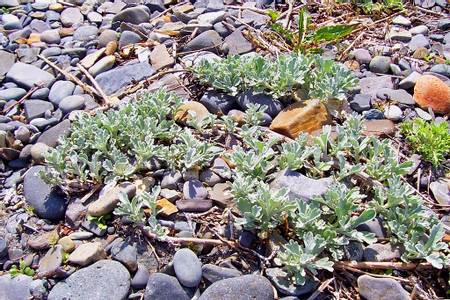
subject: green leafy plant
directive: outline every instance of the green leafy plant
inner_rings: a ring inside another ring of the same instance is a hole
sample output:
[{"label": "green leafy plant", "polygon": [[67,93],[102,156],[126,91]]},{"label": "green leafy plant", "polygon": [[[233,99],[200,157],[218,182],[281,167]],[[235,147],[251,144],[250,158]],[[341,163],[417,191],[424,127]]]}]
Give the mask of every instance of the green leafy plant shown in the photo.
[{"label": "green leafy plant", "polygon": [[265,93],[271,95],[275,98],[298,98],[297,93],[305,94],[309,97],[316,97],[322,100],[337,99],[342,99],[345,91],[357,83],[357,79],[345,67],[330,60],[324,60],[318,56],[304,55],[297,53],[282,55],[271,61],[258,55],[250,56],[229,56],[224,59],[211,61],[202,59],[192,70],[196,78],[202,83],[229,94],[234,95],[246,91],[251,90],[257,93]]},{"label": "green leafy plant", "polygon": [[99,216],[95,216],[87,215],[87,219],[90,221],[94,222],[100,230],[106,230],[107,228],[107,222],[111,219],[111,215],[109,214],[105,214],[107,215]]},{"label": "green leafy plant", "polygon": [[380,1],[368,0],[352,0],[352,3],[362,10],[364,14],[374,15],[378,15],[387,14],[396,11],[400,11],[404,10],[404,4],[402,0],[384,0]]},{"label": "green leafy plant", "polygon": [[160,90],[154,93],[140,93],[136,100],[123,105],[117,110],[97,113],[94,117],[86,113],[81,114],[71,124],[71,131],[69,135],[61,139],[58,146],[46,155],[46,161],[49,169],[40,174],[46,181],[63,186],[68,186],[71,181],[78,181],[79,185],[105,183],[129,178],[139,172],[151,169],[151,158],[160,156],[162,149],[166,147],[162,143],[171,140],[176,137],[180,129],[171,118],[177,110],[181,100],[174,94]]},{"label": "green leafy plant", "polygon": [[308,52],[309,51],[318,51],[317,47],[326,42],[336,42],[347,36],[352,32],[353,28],[351,25],[345,25],[341,24],[335,25],[328,25],[313,29],[312,28],[309,15],[306,9],[303,8],[298,11],[298,17],[297,30],[293,30],[287,29],[277,22],[280,15],[277,11],[269,10],[268,15],[271,19],[270,27],[276,32],[296,51]]},{"label": "green leafy plant", "polygon": [[275,228],[287,219],[289,212],[295,208],[295,204],[293,202],[289,201],[287,189],[282,189],[275,191],[270,190],[268,185],[259,181],[255,181],[245,178],[241,178],[242,181],[237,177],[232,186],[234,193],[240,196],[235,198],[237,205],[243,216],[244,217],[237,222],[247,229],[259,229],[262,237],[267,236],[267,233]]},{"label": "green leafy plant", "polygon": [[222,149],[210,143],[198,140],[192,133],[191,131],[185,128],[185,130],[180,133],[175,143],[164,149],[160,157],[167,161],[170,166],[174,169],[182,169],[187,170],[196,168],[200,169],[205,166],[209,165],[214,158],[222,153]]},{"label": "green leafy plant", "polygon": [[[116,215],[125,217],[134,224],[138,226],[144,226],[147,221],[150,231],[154,233],[158,236],[164,236],[166,233],[165,229],[159,224],[157,222],[156,216],[158,212],[156,204],[157,204],[157,199],[161,190],[160,186],[157,186],[152,189],[151,193],[145,192],[140,193],[135,196],[130,200],[127,195],[128,194],[122,193],[119,194],[119,204],[115,209],[113,213]],[[150,217],[146,220],[143,208],[145,207],[149,208],[150,212]]]},{"label": "green leafy plant", "polygon": [[435,168],[443,162],[450,152],[450,134],[448,124],[447,122],[435,123],[436,122],[429,123],[419,118],[410,121],[406,121],[401,124],[401,133],[404,135],[407,142],[413,151],[421,155],[425,160],[431,162]]},{"label": "green leafy plant", "polygon": [[24,260],[20,260],[19,263],[19,267],[18,267],[15,265],[14,265],[10,268],[9,273],[13,278],[18,276],[20,275],[24,275],[32,277],[35,273],[35,271],[28,266],[26,264]]},{"label": "green leafy plant", "polygon": [[333,270],[333,262],[329,261],[328,257],[320,257],[326,246],[325,240],[321,237],[310,232],[309,232],[302,235],[303,246],[297,242],[292,240],[288,243],[284,245],[283,250],[279,253],[275,259],[276,263],[283,265],[283,269],[287,272],[291,282],[297,285],[304,285],[307,278],[307,272],[309,272],[313,275],[317,275],[318,271],[323,269],[332,272]]}]

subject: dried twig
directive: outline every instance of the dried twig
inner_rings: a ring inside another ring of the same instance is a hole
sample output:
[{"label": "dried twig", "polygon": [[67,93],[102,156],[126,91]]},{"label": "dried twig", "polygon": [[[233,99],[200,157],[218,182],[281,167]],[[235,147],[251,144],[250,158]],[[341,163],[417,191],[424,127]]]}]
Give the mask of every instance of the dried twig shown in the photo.
[{"label": "dried twig", "polygon": [[2,112],[4,114],[8,113],[10,110],[16,106],[21,104],[22,103],[38,89],[41,87],[39,86],[33,86],[22,98],[12,105],[6,107]]},{"label": "dried twig", "polygon": [[167,13],[171,11],[175,8],[183,5],[189,3],[189,1],[185,1],[181,2],[168,8],[161,12],[147,22],[151,24],[154,21]]},{"label": "dried twig", "polygon": [[448,15],[438,12],[429,10],[421,7],[419,6],[414,6],[415,9],[419,10],[428,14],[431,14],[442,17],[448,17]]},{"label": "dried twig", "polygon": [[104,104],[109,105],[110,103],[108,96],[106,94],[95,79],[94,78],[82,65],[78,63],[77,66],[86,76],[91,82],[94,86],[100,95],[104,102]]},{"label": "dried twig", "polygon": [[165,71],[159,72],[145,79],[137,84],[128,86],[128,87],[122,90],[123,91],[112,95],[110,96],[112,97],[116,97],[120,99],[121,98],[127,95],[135,92],[140,89],[142,89],[145,85],[146,84],[151,82],[154,80],[158,79],[163,76],[168,74],[175,73],[186,72],[186,70],[184,69],[171,69]]},{"label": "dried twig", "polygon": [[339,60],[344,60],[342,59],[346,58],[348,52],[355,46],[356,42],[364,36],[365,32],[363,32],[359,34],[352,42],[341,54],[339,57]]},{"label": "dried twig", "polygon": [[342,266],[341,269],[345,269],[356,273],[362,274],[369,275],[373,277],[384,278],[388,278],[403,282],[410,282],[409,280],[399,277],[392,276],[388,275],[375,274],[363,271],[359,269],[354,268],[349,266]]},{"label": "dried twig", "polygon": [[316,299],[318,295],[324,291],[334,280],[334,278],[330,278],[322,283],[319,287],[311,296],[306,299],[308,300],[312,300]]},{"label": "dried twig", "polygon": [[289,7],[287,12],[286,19],[284,24],[284,28],[289,28],[291,16],[292,14],[294,2],[294,0],[288,0],[288,3]]},{"label": "dried twig", "polygon": [[334,267],[339,268],[346,268],[350,267],[356,269],[382,270],[390,269],[401,270],[416,270],[427,269],[431,269],[434,267],[429,263],[414,263],[392,262],[362,262],[344,261],[334,263]]},{"label": "dried twig", "polygon": [[102,96],[93,88],[87,84],[83,82],[75,76],[66,71],[62,69],[42,55],[38,55],[38,57],[44,61],[47,64],[62,74],[69,80],[75,83],[81,87],[87,92],[91,94],[92,95],[96,95],[100,97]]}]

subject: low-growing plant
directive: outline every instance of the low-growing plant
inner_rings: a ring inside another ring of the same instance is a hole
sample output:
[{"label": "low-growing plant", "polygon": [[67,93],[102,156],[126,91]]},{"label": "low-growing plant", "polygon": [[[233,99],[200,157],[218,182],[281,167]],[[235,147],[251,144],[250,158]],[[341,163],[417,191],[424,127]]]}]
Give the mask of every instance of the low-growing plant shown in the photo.
[{"label": "low-growing plant", "polygon": [[[164,236],[166,233],[165,229],[159,224],[157,222],[156,216],[159,212],[157,208],[157,199],[161,190],[160,186],[157,186],[152,189],[151,193],[145,192],[140,193],[135,196],[130,200],[127,195],[128,194],[122,193],[119,194],[119,204],[115,209],[113,213],[116,215],[126,217],[130,221],[137,226],[143,227],[147,224],[151,232],[155,233],[158,236]],[[144,207],[148,208],[150,212],[150,215],[147,219],[144,211]]]},{"label": "low-growing plant", "polygon": [[362,10],[364,14],[375,15],[380,15],[397,11],[401,11],[404,10],[404,5],[403,0],[384,0],[380,1],[368,0],[352,0],[352,3]]},{"label": "low-growing plant", "polygon": [[190,130],[185,128],[185,130],[180,133],[177,139],[175,139],[175,143],[163,149],[161,156],[173,169],[179,169],[188,170],[197,168],[200,169],[210,164],[211,161],[217,156],[222,153],[222,149],[210,143],[203,141],[201,141],[194,136]]},{"label": "low-growing plant", "polygon": [[308,97],[315,97],[325,101],[332,99],[342,99],[345,91],[358,83],[356,77],[343,66],[330,60],[324,60],[318,56],[304,55],[297,53],[286,55],[281,55],[272,60],[257,55],[251,56],[232,56],[219,60],[201,60],[192,70],[196,78],[202,83],[229,94],[236,95],[245,91],[251,90],[257,93],[265,93],[281,99],[286,98],[295,99],[300,92]]},{"label": "low-growing plant", "polygon": [[327,244],[323,238],[310,232],[307,232],[302,237],[303,245],[299,244],[297,241],[291,240],[283,246],[283,248],[276,257],[275,262],[283,266],[283,268],[287,273],[291,282],[297,285],[305,285],[308,276],[307,272],[310,272],[314,276],[318,274],[318,271],[323,269],[332,272],[333,270],[333,262],[328,259],[328,257],[319,257],[325,249]]},{"label": "low-growing plant", "polygon": [[448,124],[447,122],[436,123],[434,122],[429,123],[419,118],[413,119],[415,120],[406,121],[401,124],[401,132],[409,145],[413,151],[421,155],[423,159],[433,164],[434,167],[439,166],[448,156],[450,152],[450,134]]},{"label": "low-growing plant", "polygon": [[291,202],[288,197],[289,189],[282,189],[275,191],[271,190],[267,184],[257,180],[248,180],[245,176],[241,182],[238,177],[233,183],[232,188],[235,195],[240,197],[235,197],[236,204],[244,218],[238,220],[238,224],[242,225],[248,230],[256,229],[260,230],[259,235],[266,238],[269,232],[287,220],[290,211],[295,210],[295,203]]},{"label": "low-growing plant", "polygon": [[27,266],[25,261],[21,259],[19,262],[19,266],[14,265],[10,268],[9,273],[13,278],[19,276],[19,275],[23,275],[30,276],[30,277],[34,276],[35,272],[33,269],[28,266]]},{"label": "low-growing plant", "polygon": [[[231,190],[242,218],[237,221],[247,229],[256,230],[262,238],[267,238],[274,231],[285,232],[289,240],[284,249],[277,254],[277,262],[286,272],[293,284],[304,284],[309,276],[322,269],[331,270],[333,262],[344,258],[346,246],[353,242],[368,244],[377,242],[374,233],[362,231],[359,226],[378,217],[386,230],[391,244],[404,246],[404,252],[401,258],[405,262],[426,260],[438,269],[450,265],[448,245],[442,242],[443,236],[443,228],[435,213],[425,206],[420,197],[416,195],[403,178],[411,164],[400,160],[390,140],[381,141],[374,137],[368,137],[363,134],[364,127],[362,117],[350,115],[342,125],[337,125],[332,139],[331,127],[324,127],[320,134],[312,138],[304,134],[292,141],[275,148],[275,143],[268,142],[262,131],[252,135],[249,127],[243,138],[243,146],[235,147],[229,158],[236,166]],[[335,181],[325,193],[310,200],[296,199],[284,188],[270,188],[271,173],[285,169],[319,177],[331,176]],[[375,183],[372,190],[359,189],[352,178],[353,174],[370,178]],[[314,237],[318,246],[307,246],[305,240]],[[253,140],[247,140],[253,135]],[[309,251],[311,247],[316,251]]]},{"label": "low-growing plant", "polygon": [[180,130],[172,119],[172,115],[176,112],[181,101],[175,94],[160,90],[154,93],[143,93],[138,96],[137,101],[131,101],[118,109],[98,113],[94,116],[84,113],[80,114],[77,119],[72,122],[70,134],[61,139],[58,146],[46,155],[46,161],[50,169],[41,174],[47,181],[62,185],[71,180],[76,180],[82,183],[91,183],[95,184],[120,180],[129,178],[136,173],[151,167],[150,158],[160,155],[161,149],[165,147],[161,142],[169,141],[175,137]]},{"label": "low-growing plant", "polygon": [[88,220],[95,223],[100,230],[106,230],[107,228],[107,223],[110,219],[111,221],[111,214],[105,214],[107,215],[99,216],[95,216],[87,215],[87,220]]}]

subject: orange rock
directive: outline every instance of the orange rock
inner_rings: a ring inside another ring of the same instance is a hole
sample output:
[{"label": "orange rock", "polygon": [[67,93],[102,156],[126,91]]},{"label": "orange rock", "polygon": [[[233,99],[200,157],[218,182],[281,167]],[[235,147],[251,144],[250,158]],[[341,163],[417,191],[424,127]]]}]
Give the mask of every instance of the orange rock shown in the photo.
[{"label": "orange rock", "polygon": [[310,133],[331,122],[331,119],[325,106],[320,100],[312,99],[302,102],[295,103],[284,109],[277,115],[270,126],[270,129],[287,136],[291,138],[295,138],[302,132]]},{"label": "orange rock", "polygon": [[38,33],[31,33],[27,41],[27,44],[32,45],[30,44],[36,43],[41,41],[40,38],[40,34]]},{"label": "orange rock", "polygon": [[424,75],[419,78],[416,83],[414,89],[414,100],[423,108],[432,108],[434,112],[445,114],[450,113],[450,87],[446,85],[443,81],[436,77],[432,75]]},{"label": "orange rock", "polygon": [[62,28],[60,28],[59,31],[61,38],[63,37],[72,36],[75,30],[75,28],[71,27],[66,28],[64,27]]},{"label": "orange rock", "polygon": [[209,113],[207,109],[204,105],[199,102],[195,101],[190,101],[183,103],[178,110],[174,117],[175,120],[181,122],[185,122],[190,119],[194,117],[200,120],[204,119]]},{"label": "orange rock", "polygon": [[390,120],[384,119],[382,120],[368,120],[364,122],[364,134],[367,136],[386,136],[393,135],[395,131],[395,126],[393,122]]},{"label": "orange rock", "polygon": [[168,200],[164,198],[157,201],[157,208],[160,209],[160,213],[165,216],[169,216],[177,212],[178,212],[178,208]]},{"label": "orange rock", "polygon": [[106,52],[105,50],[106,55],[113,55],[117,49],[118,47],[118,45],[116,41],[111,41],[107,43],[106,48]]}]

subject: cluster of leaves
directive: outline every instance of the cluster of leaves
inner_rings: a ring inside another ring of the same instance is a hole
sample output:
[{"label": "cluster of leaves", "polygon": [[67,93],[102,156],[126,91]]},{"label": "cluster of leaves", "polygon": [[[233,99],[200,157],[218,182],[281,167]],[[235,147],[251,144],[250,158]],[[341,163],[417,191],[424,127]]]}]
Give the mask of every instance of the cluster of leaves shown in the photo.
[{"label": "cluster of leaves", "polygon": [[[432,211],[428,209],[401,178],[411,166],[411,162],[400,162],[389,139],[381,141],[374,137],[363,136],[363,120],[357,116],[351,116],[341,125],[336,126],[334,138],[331,137],[331,127],[325,127],[320,135],[313,138],[301,134],[296,140],[278,146],[278,156],[276,149],[276,140],[254,140],[250,143],[235,148],[229,159],[236,165],[232,193],[243,217],[237,221],[249,230],[257,230],[261,237],[266,237],[281,225],[289,227],[291,240],[278,255],[277,261],[285,270],[294,284],[305,284],[307,271],[313,274],[322,269],[330,270],[333,262],[344,258],[344,248],[352,241],[370,244],[376,241],[374,234],[358,230],[359,226],[378,216],[389,233],[390,243],[405,245],[405,251],[401,260],[406,261],[425,259],[438,269],[449,265],[448,247],[442,240],[444,233],[442,225]],[[333,176],[334,181],[325,194],[310,201],[289,199],[288,189],[271,190],[269,182],[271,172],[285,169],[301,172],[313,177]],[[353,186],[350,175],[365,173],[373,180],[378,183],[372,192],[361,194],[359,188]]]},{"label": "cluster of leaves", "polygon": [[16,265],[14,265],[10,268],[9,273],[13,278],[18,276],[20,275],[24,275],[32,277],[35,273],[35,271],[28,266],[27,266],[25,261],[20,259],[19,266],[18,268]]},{"label": "cluster of leaves", "polygon": [[[119,216],[123,216],[136,225],[143,225],[147,221],[150,231],[160,236],[164,236],[166,233],[165,229],[158,223],[156,217],[158,213],[157,204],[157,199],[159,195],[161,190],[160,186],[155,186],[150,193],[146,192],[139,193],[130,200],[126,193],[119,193],[119,199],[120,201],[117,208],[114,210],[114,214]],[[147,218],[144,213],[144,207],[148,208],[150,212],[150,216]]]},{"label": "cluster of leaves", "polygon": [[347,90],[357,84],[357,80],[352,73],[343,66],[331,60],[325,60],[319,56],[295,54],[282,55],[272,60],[257,55],[247,56],[229,56],[225,59],[209,61],[204,59],[192,69],[194,75],[201,82],[223,92],[233,95],[249,90],[269,94],[276,98],[291,98],[300,91],[306,98],[317,98],[325,101],[331,99],[343,99]]},{"label": "cluster of leaves", "polygon": [[[188,169],[195,167],[201,168],[210,162],[219,151],[212,144],[198,140],[187,128],[183,132],[172,118],[182,101],[174,94],[160,90],[154,93],[142,93],[137,99],[122,106],[117,110],[112,110],[92,116],[86,113],[80,114],[72,124],[71,132],[68,136],[61,139],[58,146],[47,154],[46,161],[51,169],[41,174],[43,178],[52,183],[62,185],[73,179],[83,183],[104,183],[115,182],[132,177],[136,173],[151,169],[155,158],[165,160],[170,166]],[[175,144],[167,146],[170,142]]]},{"label": "cluster of leaves", "polygon": [[353,31],[353,26],[341,24],[337,25],[328,25],[313,29],[312,29],[310,17],[306,9],[303,8],[298,11],[298,17],[297,30],[293,30],[285,28],[278,22],[280,15],[277,11],[269,10],[268,15],[271,19],[270,28],[276,32],[291,46],[294,51],[307,52],[317,52],[321,49],[316,48],[323,43],[336,42],[349,35]]},{"label": "cluster of leaves", "polygon": [[450,152],[450,134],[448,124],[447,122],[435,123],[436,122],[429,123],[419,118],[417,118],[412,120],[403,122],[401,125],[401,132],[412,149],[415,152],[421,155],[424,160],[432,163],[435,168],[444,161]]},{"label": "cluster of leaves", "polygon": [[368,0],[353,0],[352,2],[366,14],[375,15],[380,15],[386,12],[400,11],[404,10],[404,5],[403,0],[384,0],[380,1]]}]

